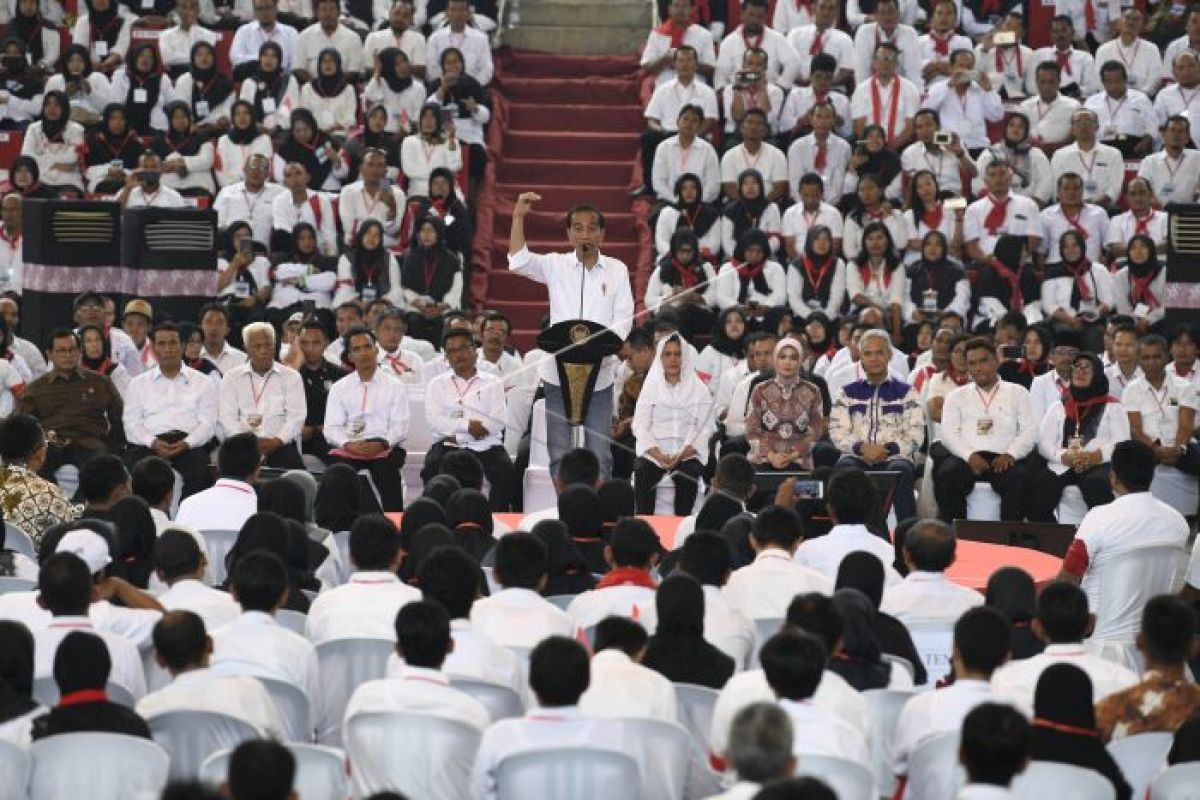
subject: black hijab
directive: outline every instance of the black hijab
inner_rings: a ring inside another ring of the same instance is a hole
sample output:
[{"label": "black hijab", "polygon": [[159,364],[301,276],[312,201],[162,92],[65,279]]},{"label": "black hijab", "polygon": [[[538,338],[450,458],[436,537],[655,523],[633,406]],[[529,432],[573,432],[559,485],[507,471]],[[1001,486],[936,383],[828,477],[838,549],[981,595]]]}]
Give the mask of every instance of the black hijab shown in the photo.
[{"label": "black hijab", "polygon": [[1071,438],[1076,435],[1077,418],[1079,422],[1079,433],[1087,444],[1096,434],[1107,404],[1116,400],[1109,395],[1109,383],[1099,356],[1089,352],[1083,352],[1075,357],[1073,364],[1085,359],[1091,363],[1093,372],[1092,379],[1087,387],[1077,387],[1071,381],[1063,401],[1066,413],[1063,425],[1062,446],[1067,447]]},{"label": "black hijab", "polygon": [[[285,163],[296,162],[303,164],[309,175],[308,189],[319,190],[324,185],[334,167],[334,162],[324,150],[329,138],[319,127],[313,113],[307,109],[299,108],[291,112],[288,135],[278,150],[278,155]],[[312,132],[311,143],[302,143],[296,134],[297,124],[307,125]]]},{"label": "black hijab", "polygon": [[[758,229],[762,216],[768,205],[767,195],[762,175],[758,170],[748,169],[739,174],[737,181],[738,199],[727,204],[723,212],[723,216],[729,219],[733,226],[734,239],[739,240],[742,234],[747,230]],[[759,190],[759,197],[751,200],[744,197],[742,189],[743,184],[747,179],[757,183]]]},{"label": "black hijab", "polygon": [[457,546],[455,536],[444,523],[430,523],[419,528],[413,535],[408,547],[404,548],[406,554],[399,570],[399,576],[403,581],[412,585],[418,585],[418,575],[424,561],[436,548]]},{"label": "black hijab", "polygon": [[448,474],[441,474],[433,477],[426,483],[422,496],[431,499],[444,509],[446,508],[451,496],[463,487],[457,478]]},{"label": "black hijab", "polygon": [[96,11],[93,0],[84,0],[87,9],[90,29],[90,41],[94,43],[99,40],[105,41],[108,46],[110,54],[116,43],[123,26],[118,4],[115,0],[109,0],[109,8],[103,11]]},{"label": "black hijab", "polygon": [[997,570],[988,579],[985,596],[985,604],[998,610],[1008,618],[1013,627],[1012,656],[1014,660],[1025,659],[1042,652],[1044,645],[1033,632],[1031,624],[1036,615],[1036,587],[1032,577],[1021,568],[1008,566]]},{"label": "black hijab", "polygon": [[65,82],[74,78],[67,68],[71,55],[79,55],[83,63],[83,70],[77,77],[81,80],[85,80],[92,74],[93,70],[90,54],[87,48],[79,44],[72,44],[63,51],[56,66],[57,73],[62,76]]},{"label": "black hijab", "polygon": [[[918,309],[922,308],[924,292],[931,289],[936,292],[938,309],[946,308],[955,298],[957,282],[966,277],[964,270],[950,258],[948,241],[940,230],[931,230],[926,233],[922,240],[921,257],[908,268],[910,298]],[[932,238],[941,244],[941,257],[936,259],[929,259],[924,256],[924,247]]]},{"label": "black hijab", "polygon": [[[189,71],[193,79],[191,110],[194,118],[200,119],[208,115],[199,113],[196,108],[196,104],[201,101],[206,102],[210,113],[223,103],[233,92],[233,84],[230,78],[220,73],[218,67],[215,48],[206,41],[197,41],[191,49]],[[205,70],[196,66],[196,54],[203,49],[208,50],[212,57],[212,65]]]},{"label": "black hijab", "polygon": [[[259,59],[251,75],[248,79],[257,82],[257,88],[254,101],[255,120],[261,121],[266,115],[263,109],[262,102],[264,98],[272,98],[278,108],[287,90],[289,75],[283,69],[283,52],[280,45],[272,41],[267,41],[259,49]],[[269,50],[274,51],[277,57],[277,65],[275,69],[268,71],[263,68],[261,60],[263,54]]]},{"label": "black hijab", "polygon": [[[358,229],[352,251],[352,271],[356,293],[361,294],[363,288],[370,285],[375,287],[378,298],[386,295],[390,290],[390,264],[391,254],[384,245],[384,233],[382,224],[375,220],[371,219],[363,222]],[[363,245],[366,231],[373,226],[379,229],[379,245],[374,248],[367,248]]]},{"label": "black hijab", "polygon": [[593,589],[595,581],[584,558],[569,535],[566,525],[558,520],[544,520],[533,526],[532,533],[542,541],[547,550],[547,582],[543,591],[544,596],[569,595],[578,594]]},{"label": "black hijab", "polygon": [[[454,278],[461,268],[459,257],[446,246],[446,228],[444,222],[432,213],[422,217],[414,224],[412,238],[401,268],[402,284],[408,289],[421,295],[427,295],[441,302],[452,287]],[[419,236],[421,228],[429,224],[436,233],[436,241],[432,246],[426,247],[420,243]]]},{"label": "black hijab", "polygon": [[621,519],[636,516],[636,505],[635,494],[631,483],[627,480],[619,478],[610,478],[602,483],[597,492],[601,505],[603,520],[602,530],[605,540],[609,537],[610,533]]},{"label": "black hijab", "polygon": [[405,510],[402,516],[399,531],[401,549],[410,554],[414,540],[418,531],[426,526],[434,524],[446,527],[447,519],[442,506],[435,501],[429,498],[422,497],[411,503]]},{"label": "black hijab", "polygon": [[[251,144],[261,135],[256,122],[257,107],[248,101],[239,99],[232,104],[230,115],[230,125],[225,134],[234,145],[247,146]],[[250,124],[245,127],[237,127],[235,121],[237,117],[236,112],[238,108],[243,106],[250,109]]]},{"label": "black hijab", "polygon": [[[151,113],[157,104],[163,81],[157,46],[144,42],[131,47],[125,66],[129,86],[124,101],[131,127],[141,132],[148,132],[152,130]],[[149,70],[142,72],[138,67],[139,56],[144,52],[150,52],[152,64]],[[146,94],[145,102],[135,102],[135,95],[140,90],[144,90]]]},{"label": "black hijab", "polygon": [[109,377],[118,365],[112,358],[110,337],[97,325],[84,325],[77,332],[81,343],[89,331],[96,332],[99,336],[102,346],[102,354],[97,358],[88,357],[81,345],[81,359],[80,364],[86,369]]},{"label": "black hijab", "polygon": [[[744,230],[739,236],[731,260],[737,272],[739,284],[738,302],[744,302],[748,296],[751,284],[759,294],[767,294],[770,290],[766,276],[765,267],[772,255],[768,235],[756,227]],[[753,245],[758,245],[763,255],[762,260],[757,266],[750,265],[746,258],[746,251]]]},{"label": "black hijab", "polygon": [[45,55],[42,34],[47,24],[40,13],[40,2],[31,17],[22,14],[19,0],[14,5],[14,14],[9,24],[10,38],[20,42],[30,57],[33,64],[41,63]]},{"label": "black hijab", "polygon": [[[884,147],[879,152],[873,153],[868,149],[866,162],[858,168],[857,173],[860,177],[868,175],[875,175],[882,193],[902,171],[901,158],[891,149]],[[878,132],[886,138],[883,127],[877,124],[866,125],[862,136],[864,140],[873,130]]]},{"label": "black hijab", "polygon": [[883,563],[874,554],[864,551],[857,551],[846,554],[839,566],[835,586],[836,590],[853,589],[867,599],[873,611],[869,620],[872,633],[882,652],[906,659],[913,668],[915,685],[923,685],[927,680],[927,672],[907,628],[898,619],[879,611],[885,584],[885,572]]},{"label": "black hijab", "polygon": [[[16,97],[26,100],[31,100],[43,91],[43,82],[40,77],[40,72],[36,72],[31,68],[28,58],[31,54],[27,49],[23,40],[11,36],[0,43],[0,53],[5,53],[5,57],[9,58],[6,52],[10,45],[16,45],[21,51],[20,57],[13,57],[15,69],[7,72],[4,77],[4,90]],[[40,52],[32,63],[37,64],[41,58]],[[36,39],[40,51],[41,39],[40,35]]]},{"label": "black hijab", "polygon": [[676,573],[663,580],[656,593],[657,624],[655,634],[650,638],[642,664],[655,670],[673,682],[695,684],[717,689],[722,688],[736,670],[736,662],[704,639],[705,599],[702,586],[694,577],[681,573]]},{"label": "black hijab", "polygon": [[[167,118],[167,127],[165,131],[157,135],[150,149],[164,159],[174,153],[183,156],[194,156],[209,139],[205,134],[192,132],[194,117],[191,106],[182,101],[177,100],[167,104],[164,110]],[[176,112],[186,115],[188,127],[182,132],[176,131],[173,123]]]},{"label": "black hijab", "polygon": [[334,464],[329,466],[321,476],[314,505],[315,523],[321,527],[334,532],[349,531],[360,512],[360,504],[359,500],[361,489],[359,477],[352,467],[345,464]]},{"label": "black hijab", "polygon": [[[136,169],[141,154],[144,149],[136,131],[130,128],[124,105],[117,103],[110,103],[104,108],[100,127],[90,135],[84,161],[87,166],[103,165],[119,159],[126,170]],[[125,123],[124,133],[117,133],[112,130],[112,120],[118,114]]]},{"label": "black hijab", "polygon": [[[688,229],[694,231],[697,238],[705,236],[721,217],[711,205],[703,201],[703,186],[699,178],[694,173],[685,173],[678,178],[674,187],[676,201],[673,205],[679,212],[675,230]],[[682,189],[689,183],[693,185],[696,200],[688,203],[683,200]]]},{"label": "black hijab", "polygon": [[403,53],[398,47],[386,47],[377,54],[380,64],[380,76],[390,90],[398,94],[406,91],[414,84],[411,74],[405,78],[397,77],[395,66],[398,59]]},{"label": "black hijab", "polygon": [[156,525],[145,500],[137,496],[127,496],[112,505],[102,516],[113,524],[116,534],[112,556],[113,562],[109,569],[109,573],[123,578],[139,588],[146,589],[152,568],[153,553],[157,537]]},{"label": "black hijab", "polygon": [[[703,283],[707,278],[703,266],[705,262],[699,251],[700,247],[696,232],[688,227],[677,227],[671,237],[669,252],[661,257],[658,263],[660,279],[664,285],[674,288],[684,287],[689,288]],[[676,255],[679,248],[686,245],[690,245],[693,255],[687,263],[681,262]]]},{"label": "black hijab", "polygon": [[[742,359],[745,355],[744,345],[745,333],[749,326],[749,322],[745,312],[741,308],[733,307],[721,313],[714,326],[710,346],[719,353],[733,358]],[[731,315],[739,315],[743,322],[743,336],[737,339],[730,338],[725,330],[725,321]]]},{"label": "black hijab", "polygon": [[603,504],[596,489],[582,485],[573,485],[564,490],[558,497],[559,520],[565,524],[572,540],[584,559],[590,572],[600,574],[608,572],[609,568],[604,558],[605,545]]},{"label": "black hijab", "polygon": [[[347,87],[347,79],[343,69],[341,53],[335,48],[325,48],[319,52],[317,63],[317,74],[313,77],[312,86],[317,95],[323,98],[335,98]],[[336,66],[334,75],[325,75],[321,70],[321,63],[327,57],[333,58]]]},{"label": "black hijab", "polygon": [[841,588],[834,593],[832,600],[842,619],[842,649],[830,662],[829,668],[841,676],[856,689],[861,691],[888,687],[892,667],[882,661],[882,650],[873,630],[872,621],[876,609],[871,600],[859,590],[852,588]]},{"label": "black hijab", "polygon": [[[806,302],[815,301],[823,308],[829,298],[836,271],[837,257],[832,245],[832,230],[826,225],[815,225],[807,230],[803,255],[792,264],[793,268],[799,269],[804,279],[802,283],[802,299]],[[815,241],[821,234],[830,238],[830,250],[823,257],[815,252]],[[824,348],[818,350],[814,345],[813,352],[824,352]]]},{"label": "black hijab", "polygon": [[[62,142],[64,132],[70,120],[70,101],[64,91],[48,91],[43,95],[41,120],[42,132],[47,140]],[[57,120],[48,119],[44,113],[51,100],[55,100],[61,109],[61,117]]]},{"label": "black hijab", "polygon": [[31,698],[34,672],[34,639],[27,627],[21,623],[13,620],[0,620],[0,723],[5,723],[28,714],[38,707],[38,703]]},{"label": "black hijab", "polygon": [[480,562],[496,543],[493,537],[493,528],[494,524],[488,499],[481,491],[474,489],[459,489],[451,495],[445,506],[448,524],[454,535],[455,543],[469,554],[476,562]]}]

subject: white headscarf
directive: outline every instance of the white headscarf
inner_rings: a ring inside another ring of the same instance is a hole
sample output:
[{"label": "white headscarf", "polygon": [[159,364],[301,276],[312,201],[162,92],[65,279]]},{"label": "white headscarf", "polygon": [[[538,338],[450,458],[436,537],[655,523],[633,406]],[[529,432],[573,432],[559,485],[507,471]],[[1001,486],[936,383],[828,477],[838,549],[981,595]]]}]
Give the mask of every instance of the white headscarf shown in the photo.
[{"label": "white headscarf", "polygon": [[777,343],[774,350],[772,361],[772,370],[775,368],[775,361],[784,348],[790,348],[795,350],[800,361],[800,368],[794,377],[784,380],[776,369],[774,380],[782,388],[790,392],[803,378],[802,372],[805,349],[803,343],[789,336],[784,336]]},{"label": "white headscarf", "polygon": [[[671,333],[660,340],[657,345],[655,358],[649,369],[638,398],[639,403],[646,402],[657,403],[668,399],[668,387],[672,387],[674,391],[669,396],[669,402],[676,405],[689,406],[711,403],[711,394],[707,386],[697,373],[695,364],[697,357],[696,349],[678,333]],[[681,347],[682,363],[679,383],[674,385],[668,384],[662,362],[662,357],[666,344],[672,341],[678,342]]]}]

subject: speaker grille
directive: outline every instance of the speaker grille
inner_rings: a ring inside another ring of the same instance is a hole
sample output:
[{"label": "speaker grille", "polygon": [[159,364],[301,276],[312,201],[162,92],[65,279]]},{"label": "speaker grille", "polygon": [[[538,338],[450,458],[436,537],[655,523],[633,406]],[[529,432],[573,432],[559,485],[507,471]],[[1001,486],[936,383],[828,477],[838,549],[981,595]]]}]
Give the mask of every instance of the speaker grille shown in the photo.
[{"label": "speaker grille", "polygon": [[162,219],[148,222],[144,229],[144,241],[146,249],[151,252],[172,251],[197,251],[206,252],[214,249],[214,236],[212,224],[206,219]]},{"label": "speaker grille", "polygon": [[1170,218],[1169,234],[1170,238],[1172,253],[1178,256],[1195,256],[1200,257],[1200,215],[1172,214]]},{"label": "speaker grille", "polygon": [[55,241],[61,244],[98,244],[111,245],[116,237],[117,218],[113,213],[106,211],[84,211],[57,209],[53,211],[50,227]]}]

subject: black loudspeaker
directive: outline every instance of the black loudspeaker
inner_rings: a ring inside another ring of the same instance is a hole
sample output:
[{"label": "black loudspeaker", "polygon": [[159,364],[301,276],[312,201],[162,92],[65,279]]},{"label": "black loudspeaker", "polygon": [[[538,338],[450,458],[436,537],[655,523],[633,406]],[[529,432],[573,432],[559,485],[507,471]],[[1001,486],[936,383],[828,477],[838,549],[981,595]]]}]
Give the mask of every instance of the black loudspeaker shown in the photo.
[{"label": "black loudspeaker", "polygon": [[1200,204],[1168,204],[1167,209],[1169,215],[1168,230],[1167,281],[1165,302],[1167,331],[1174,331],[1183,325],[1200,326]]},{"label": "black loudspeaker", "polygon": [[120,257],[125,270],[122,303],[136,296],[151,302],[157,320],[195,321],[202,306],[215,298],[217,292],[216,213],[210,209],[182,209],[140,208],[124,211],[120,241]]}]

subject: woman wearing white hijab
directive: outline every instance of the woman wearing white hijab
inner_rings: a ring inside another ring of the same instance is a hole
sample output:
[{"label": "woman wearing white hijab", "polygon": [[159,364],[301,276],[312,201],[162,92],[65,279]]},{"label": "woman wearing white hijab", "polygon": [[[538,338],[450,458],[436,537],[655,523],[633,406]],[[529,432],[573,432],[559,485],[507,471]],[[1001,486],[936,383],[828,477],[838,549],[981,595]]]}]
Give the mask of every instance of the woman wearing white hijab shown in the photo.
[{"label": "woman wearing white hijab", "polygon": [[634,469],[636,511],[640,514],[654,514],[656,489],[663,476],[670,473],[675,486],[674,504],[676,516],[687,516],[692,513],[698,491],[699,481],[708,456],[709,440],[714,432],[713,400],[707,387],[697,374],[695,366],[696,352],[678,333],[672,333],[658,341],[655,359],[648,372],[638,399],[632,422],[637,458]]},{"label": "woman wearing white hijab", "polygon": [[777,345],[774,354],[774,376],[753,387],[746,417],[746,435],[751,445],[749,459],[760,469],[811,469],[813,447],[826,430],[820,390],[800,377],[800,366],[803,355],[803,345],[790,338],[782,338]]}]

